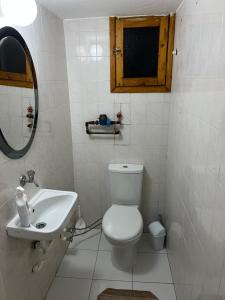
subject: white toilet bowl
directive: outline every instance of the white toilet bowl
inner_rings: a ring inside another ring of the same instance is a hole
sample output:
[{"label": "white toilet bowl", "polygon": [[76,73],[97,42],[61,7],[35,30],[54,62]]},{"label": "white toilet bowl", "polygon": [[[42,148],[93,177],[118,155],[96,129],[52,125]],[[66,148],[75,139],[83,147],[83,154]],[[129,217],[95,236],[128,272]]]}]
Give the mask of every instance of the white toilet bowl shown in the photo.
[{"label": "white toilet bowl", "polygon": [[112,246],[112,263],[118,268],[122,270],[129,269],[133,264],[136,247],[135,247],[140,238],[142,234],[143,228],[143,220],[137,206],[133,205],[119,205],[113,204],[107,211],[104,216],[102,226],[105,237]]}]

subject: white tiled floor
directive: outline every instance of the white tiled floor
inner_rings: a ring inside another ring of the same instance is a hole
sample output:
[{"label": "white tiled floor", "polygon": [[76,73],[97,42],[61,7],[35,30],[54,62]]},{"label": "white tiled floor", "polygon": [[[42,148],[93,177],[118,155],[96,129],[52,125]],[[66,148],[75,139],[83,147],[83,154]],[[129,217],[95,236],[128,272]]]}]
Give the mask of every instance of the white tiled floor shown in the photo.
[{"label": "white tiled floor", "polygon": [[135,263],[133,269],[124,272],[116,269],[111,262],[110,255],[111,247],[106,240],[100,230],[93,230],[93,232],[75,239],[68,249],[67,254],[64,258],[47,296],[46,300],[97,300],[98,295],[107,288],[130,289],[152,291],[161,300],[176,300],[176,298],[166,251],[165,249],[157,253],[152,250],[149,241],[148,234],[144,234],[138,245],[138,251]]},{"label": "white tiled floor", "polygon": [[108,251],[99,251],[95,267],[94,275],[94,279],[116,280],[132,282],[132,268],[129,269],[131,270],[123,271],[122,271],[113,266],[111,262],[111,253]]}]

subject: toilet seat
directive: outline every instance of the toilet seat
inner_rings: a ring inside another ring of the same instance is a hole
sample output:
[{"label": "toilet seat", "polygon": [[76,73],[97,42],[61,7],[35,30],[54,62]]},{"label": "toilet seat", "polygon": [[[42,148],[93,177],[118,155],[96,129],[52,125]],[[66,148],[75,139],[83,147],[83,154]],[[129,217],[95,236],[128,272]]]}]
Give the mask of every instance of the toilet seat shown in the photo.
[{"label": "toilet seat", "polygon": [[112,205],[107,211],[104,216],[102,221],[103,230],[106,236],[111,239],[123,242],[130,241],[139,237],[142,232],[143,228],[143,222],[142,217],[139,211],[137,206]]}]

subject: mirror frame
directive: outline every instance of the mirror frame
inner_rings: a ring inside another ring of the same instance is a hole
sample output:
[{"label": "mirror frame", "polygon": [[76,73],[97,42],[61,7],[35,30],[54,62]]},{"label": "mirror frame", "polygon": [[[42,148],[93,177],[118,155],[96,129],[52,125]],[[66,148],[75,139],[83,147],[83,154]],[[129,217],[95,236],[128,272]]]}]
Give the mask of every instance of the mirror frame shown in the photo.
[{"label": "mirror frame", "polygon": [[27,153],[31,146],[34,139],[35,134],[37,126],[38,116],[38,108],[39,102],[38,91],[38,87],[36,73],[32,57],[28,47],[25,41],[19,32],[15,29],[7,26],[0,29],[0,40],[1,40],[6,37],[10,36],[14,38],[20,43],[24,50],[30,63],[33,78],[35,99],[34,119],[32,131],[29,141],[23,149],[17,150],[13,149],[8,143],[2,132],[1,127],[0,130],[0,148],[4,154],[8,157],[12,159],[19,159],[21,158]]}]

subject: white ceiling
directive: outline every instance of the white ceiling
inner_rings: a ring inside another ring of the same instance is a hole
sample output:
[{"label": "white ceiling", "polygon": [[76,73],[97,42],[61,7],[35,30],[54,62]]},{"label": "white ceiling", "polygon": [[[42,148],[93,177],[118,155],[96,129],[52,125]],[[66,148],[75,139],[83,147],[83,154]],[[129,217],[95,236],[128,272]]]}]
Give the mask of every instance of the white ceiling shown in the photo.
[{"label": "white ceiling", "polygon": [[38,0],[38,2],[45,6],[51,11],[63,19],[80,18],[89,17],[112,16],[142,15],[165,14],[172,12],[174,12],[179,5],[183,0]]}]

